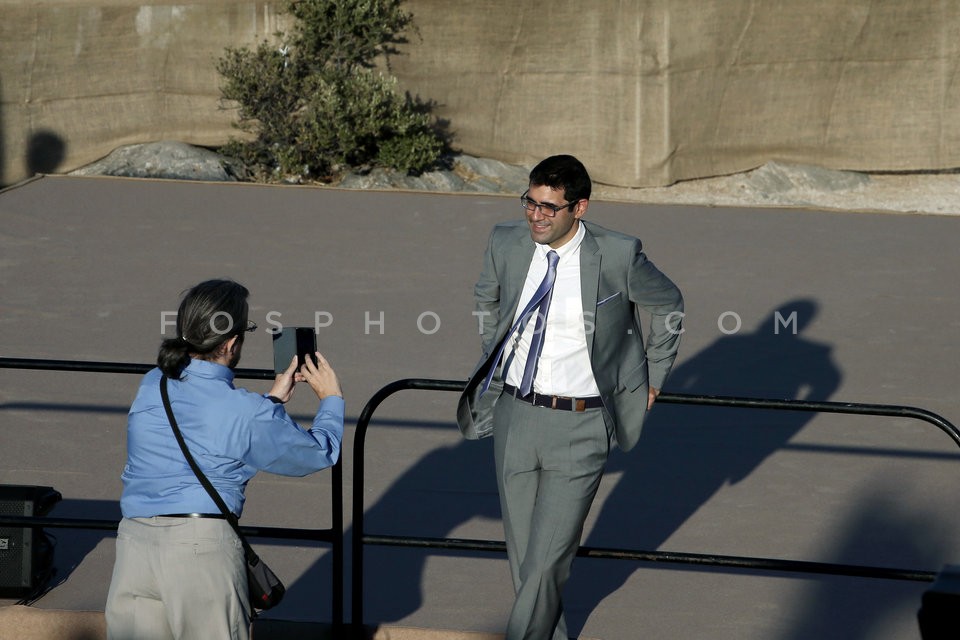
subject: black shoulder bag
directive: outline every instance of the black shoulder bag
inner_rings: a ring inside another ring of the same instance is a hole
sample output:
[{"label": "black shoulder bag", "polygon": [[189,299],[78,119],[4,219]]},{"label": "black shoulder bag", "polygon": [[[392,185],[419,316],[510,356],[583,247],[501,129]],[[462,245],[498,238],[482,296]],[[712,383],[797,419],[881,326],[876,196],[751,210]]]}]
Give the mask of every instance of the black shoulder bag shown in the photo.
[{"label": "black shoulder bag", "polygon": [[254,609],[267,610],[279,604],[285,593],[285,588],[280,580],[260,558],[249,544],[240,530],[236,516],[229,510],[219,494],[203,473],[190,453],[176,421],[170,403],[167,386],[167,376],[163,375],[161,380],[160,389],[165,410],[179,445],[189,465],[204,488],[216,504],[238,536],[245,553],[247,578],[250,604]]}]

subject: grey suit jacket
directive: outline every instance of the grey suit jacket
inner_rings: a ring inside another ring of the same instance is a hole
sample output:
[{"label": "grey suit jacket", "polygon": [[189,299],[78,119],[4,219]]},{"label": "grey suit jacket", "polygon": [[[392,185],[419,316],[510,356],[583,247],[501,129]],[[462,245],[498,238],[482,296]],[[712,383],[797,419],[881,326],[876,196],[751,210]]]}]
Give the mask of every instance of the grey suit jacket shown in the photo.
[{"label": "grey suit jacket", "polygon": [[[588,351],[594,376],[605,407],[615,423],[616,444],[626,452],[638,442],[646,411],[649,384],[660,389],[676,358],[682,330],[683,300],[679,289],[645,257],[640,240],[581,220],[587,230],[580,249],[581,291]],[[480,388],[500,344],[512,323],[535,247],[525,220],[496,225],[491,234],[475,296],[482,324],[482,357],[474,369],[458,404],[458,425],[466,439],[476,439],[491,435],[493,408],[503,386],[500,370],[496,373],[488,391],[481,396]],[[641,311],[650,314],[648,338],[644,341],[641,326]]]}]

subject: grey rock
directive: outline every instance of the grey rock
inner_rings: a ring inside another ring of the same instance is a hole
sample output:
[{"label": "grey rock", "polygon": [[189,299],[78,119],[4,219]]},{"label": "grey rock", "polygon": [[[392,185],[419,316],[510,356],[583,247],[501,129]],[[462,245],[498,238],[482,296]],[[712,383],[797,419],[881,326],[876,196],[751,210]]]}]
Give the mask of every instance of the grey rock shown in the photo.
[{"label": "grey rock", "polygon": [[831,170],[820,167],[805,165],[786,165],[776,162],[769,162],[746,175],[744,186],[753,192],[770,196],[811,191],[822,192],[848,191],[870,183],[870,176],[861,172]]},{"label": "grey rock", "polygon": [[367,173],[362,174],[350,173],[344,176],[335,186],[347,189],[370,189],[372,190],[393,188],[393,181],[389,173],[381,169],[375,169]]},{"label": "grey rock", "polygon": [[453,171],[471,181],[483,182],[485,179],[492,183],[497,185],[500,192],[512,193],[521,192],[527,188],[530,168],[525,166],[511,165],[497,160],[461,155],[455,159]]},{"label": "grey rock", "polygon": [[378,168],[362,174],[348,173],[331,186],[347,189],[395,189],[452,192],[518,193],[526,188],[529,169],[512,165],[495,160],[478,158],[464,155],[458,155],[447,159],[451,169],[430,171],[417,176],[412,176],[390,169]]},{"label": "grey rock", "polygon": [[[211,181],[236,181],[243,178],[243,169],[235,162],[210,150],[175,141],[161,141],[120,147],[101,160],[73,171],[70,175],[88,176],[93,175]],[[330,186],[348,189],[398,189],[424,191],[462,192],[518,193],[526,188],[528,169],[493,160],[459,155],[445,159],[451,169],[426,172],[418,176],[413,176],[390,169],[378,168],[362,173],[348,173]],[[290,182],[301,183],[301,179],[294,177]]]},{"label": "grey rock", "polygon": [[[922,173],[882,174],[832,170],[821,167],[770,162],[758,168],[739,174],[687,181],[666,187],[631,188],[594,184],[594,199],[653,204],[685,204],[715,206],[800,206],[833,210],[918,212],[957,215],[960,211],[960,171]],[[71,175],[105,175],[214,181],[249,180],[240,164],[209,150],[178,142],[164,141],[118,148],[104,159],[74,171]],[[346,175],[334,186],[347,189],[396,189],[451,192],[480,192],[518,194],[526,190],[529,168],[461,154],[444,159],[449,169],[427,172],[419,176],[410,176],[386,169]],[[293,177],[292,182],[300,184],[301,179]]]},{"label": "grey rock", "polygon": [[332,185],[343,189],[376,190],[396,189],[407,190],[448,191],[460,190],[463,186],[462,181],[446,172],[434,172],[426,173],[420,176],[410,176],[392,170],[381,168],[377,168],[365,173],[348,173]]},{"label": "grey rock", "polygon": [[236,181],[233,164],[226,158],[210,150],[175,141],[162,141],[150,143],[131,145],[118,148],[103,159],[69,173],[82,176],[101,175],[128,177],[213,181]]},{"label": "grey rock", "polygon": [[424,173],[421,177],[426,189],[444,192],[451,192],[466,191],[470,188],[468,183],[458,175],[451,171],[433,171]]}]

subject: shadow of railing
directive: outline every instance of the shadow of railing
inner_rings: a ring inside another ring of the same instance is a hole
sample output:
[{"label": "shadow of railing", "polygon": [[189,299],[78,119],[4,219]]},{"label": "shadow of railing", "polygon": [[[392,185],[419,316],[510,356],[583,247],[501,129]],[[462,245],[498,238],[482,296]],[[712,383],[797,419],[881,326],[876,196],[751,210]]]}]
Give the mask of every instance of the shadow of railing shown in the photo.
[{"label": "shadow of railing", "polygon": [[[367,428],[377,408],[391,395],[404,390],[441,391],[463,392],[466,381],[419,379],[402,379],[381,388],[365,405],[357,422],[354,441],[353,464],[352,546],[351,567],[352,604],[351,627],[356,632],[363,630],[364,600],[363,557],[365,545],[422,548],[479,552],[506,553],[504,541],[391,535],[369,533],[364,530],[364,453]],[[581,546],[576,556],[583,557],[706,566],[767,572],[784,572],[837,575],[877,579],[933,582],[937,573],[919,570],[767,558]],[[783,400],[664,393],[658,396],[657,403],[741,408],[913,418],[931,424],[945,433],[960,448],[960,430],[943,417],[924,409],[906,406],[817,401]]]},{"label": "shadow of railing", "polygon": [[[357,422],[354,443],[354,466],[352,516],[352,604],[351,627],[354,631],[363,630],[363,554],[365,545],[393,546],[504,553],[506,545],[503,541],[386,535],[364,532],[364,452],[366,431],[374,412],[385,399],[402,390],[448,391],[462,392],[466,381],[403,379],[381,388],[365,405]],[[753,557],[580,546],[577,555],[581,557],[706,566],[763,571],[838,575],[879,579],[933,582],[937,573],[919,570]],[[931,424],[945,433],[960,448],[960,430],[943,417],[924,409],[906,406],[790,400],[779,400],[663,393],[658,398],[659,403],[913,418]],[[333,627],[338,630],[344,623],[344,543],[342,458],[333,466],[331,487],[332,525],[329,529],[307,529],[249,526],[240,527],[250,537],[305,540],[330,544],[332,548],[331,594]],[[154,365],[12,358],[0,358],[0,368],[121,374],[144,374]],[[46,517],[0,516],[0,526],[38,528],[73,528],[115,531],[118,525],[116,520]],[[270,380],[275,376],[272,370],[236,369],[236,378]]]}]

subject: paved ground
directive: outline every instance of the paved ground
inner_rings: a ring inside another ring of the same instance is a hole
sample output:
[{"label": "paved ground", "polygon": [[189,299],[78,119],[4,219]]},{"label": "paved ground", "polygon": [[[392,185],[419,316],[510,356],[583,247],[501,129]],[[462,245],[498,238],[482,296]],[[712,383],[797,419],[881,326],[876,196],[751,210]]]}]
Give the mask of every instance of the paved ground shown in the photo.
[{"label": "paved ground", "polygon": [[[0,306],[0,356],[148,363],[154,359],[164,311],[175,311],[180,290],[204,278],[231,275],[251,287],[253,318],[266,327],[269,312],[280,312],[283,324],[311,323],[318,310],[334,321],[320,331],[320,346],[341,374],[353,422],[374,391],[400,378],[464,379],[479,347],[470,296],[489,227],[519,214],[514,197],[411,193],[49,176],[0,193]],[[688,301],[687,335],[668,392],[917,405],[960,423],[957,329],[958,217],[641,204],[594,200],[588,216],[595,222],[641,236],[653,261],[676,280]],[[955,509],[959,451],[942,432],[916,420],[662,405],[654,412],[635,453],[613,456],[585,534],[587,545],[796,559],[935,571],[960,557],[960,513]],[[605,560],[577,560],[566,599],[572,631],[595,638],[771,640],[919,638],[915,615],[925,583],[714,569]],[[403,391],[380,406],[367,437],[365,505],[368,532],[491,539],[501,536],[489,442],[462,442],[453,423],[455,393]],[[136,376],[0,370],[0,484],[49,484],[64,493],[60,516],[116,517],[126,411],[137,383]],[[365,622],[495,633],[501,629],[511,600],[506,561],[496,555],[372,548],[367,552]],[[56,568],[66,580],[35,605],[43,609],[102,610],[113,559],[113,538],[95,532],[59,531]],[[328,473],[304,480],[262,476],[251,484],[244,524],[307,526],[329,525]],[[291,589],[271,618],[329,621],[329,553],[307,546],[264,544],[259,548]],[[270,367],[270,337],[260,332],[247,345],[241,367]],[[348,503],[352,499],[353,437],[348,429],[344,460]],[[312,405],[302,393],[292,410],[305,419]]]}]

